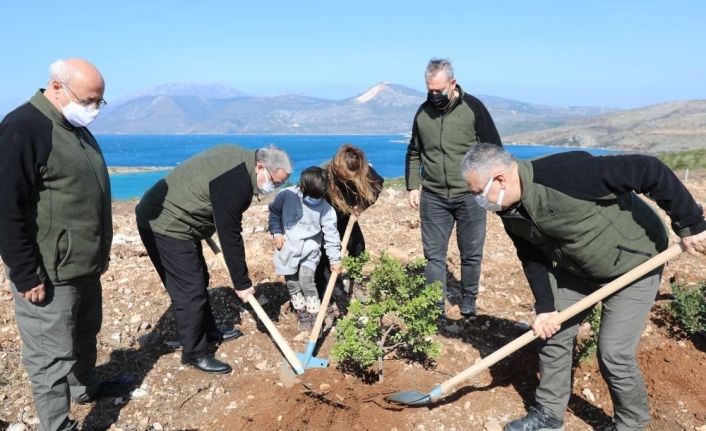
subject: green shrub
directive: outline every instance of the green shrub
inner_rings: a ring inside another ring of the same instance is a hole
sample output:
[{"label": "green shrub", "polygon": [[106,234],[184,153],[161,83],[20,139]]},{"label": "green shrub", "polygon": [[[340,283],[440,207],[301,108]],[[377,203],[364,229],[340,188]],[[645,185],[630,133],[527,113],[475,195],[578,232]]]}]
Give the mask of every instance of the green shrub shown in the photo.
[{"label": "green shrub", "polygon": [[690,151],[686,151],[675,153],[667,153],[658,155],[657,157],[673,170],[691,169],[702,168],[706,168],[706,150],[692,150]]},{"label": "green shrub", "polygon": [[597,350],[597,345],[600,328],[602,312],[602,309],[600,305],[595,305],[585,318],[583,322],[588,322],[590,325],[590,329],[589,336],[578,343],[574,353],[574,363],[581,363],[593,357]]},{"label": "green shrub", "polygon": [[423,258],[405,265],[383,252],[380,257],[372,261],[373,266],[369,275],[364,275],[363,268],[370,260],[369,254],[364,253],[358,258],[345,257],[343,264],[352,280],[367,288],[370,300],[365,304],[353,302],[348,309],[348,315],[338,323],[334,346],[331,353],[333,359],[362,371],[374,364],[377,359],[379,377],[382,382],[382,359],[394,351],[401,351],[429,358],[436,358],[440,352],[439,343],[432,341],[431,336],[437,333],[436,319],[442,312],[438,305],[442,297],[441,282],[426,285],[423,271],[425,264]]},{"label": "green shrub", "polygon": [[668,308],[671,314],[682,326],[687,333],[691,335],[698,334],[704,334],[706,330],[706,282],[701,282],[694,286],[688,286],[678,281],[671,285],[674,297]]}]

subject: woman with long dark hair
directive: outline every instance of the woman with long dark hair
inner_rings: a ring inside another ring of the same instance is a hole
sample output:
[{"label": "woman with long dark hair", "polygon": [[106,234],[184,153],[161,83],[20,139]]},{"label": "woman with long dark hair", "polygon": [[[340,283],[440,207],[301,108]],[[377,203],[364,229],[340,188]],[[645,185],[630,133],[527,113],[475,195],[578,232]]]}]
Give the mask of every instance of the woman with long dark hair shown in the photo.
[{"label": "woman with long dark hair", "polygon": [[[328,200],[335,210],[337,217],[337,227],[342,238],[352,214],[359,216],[367,208],[374,204],[383,188],[384,179],[378,174],[368,162],[364,152],[351,144],[343,144],[332,159],[321,165],[328,172],[329,178]],[[352,230],[347,246],[348,256],[357,257],[365,250],[365,240],[360,226],[356,223]],[[322,258],[316,270],[315,280],[320,293],[322,295],[330,277],[329,262],[324,250],[322,250]]]}]

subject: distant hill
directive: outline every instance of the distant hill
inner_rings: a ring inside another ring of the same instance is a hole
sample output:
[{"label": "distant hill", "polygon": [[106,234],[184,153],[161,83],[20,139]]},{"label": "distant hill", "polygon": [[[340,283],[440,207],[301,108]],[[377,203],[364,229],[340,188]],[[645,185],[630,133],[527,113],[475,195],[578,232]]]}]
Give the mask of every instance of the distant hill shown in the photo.
[{"label": "distant hill", "polygon": [[657,104],[642,108],[616,112],[578,121],[559,127],[516,134],[504,137],[505,142],[528,143],[546,145],[609,148],[653,153],[670,152],[706,148],[706,100],[696,100]]},{"label": "distant hill", "polygon": [[[91,127],[95,133],[122,134],[379,134],[404,134],[410,132],[414,114],[419,106],[426,98],[426,94],[404,86],[382,82],[359,95],[339,101],[296,95],[270,96],[248,96],[234,89],[216,84],[169,84],[140,92],[109,104]],[[477,95],[488,107],[502,135],[563,125],[578,118],[605,113],[612,109],[599,107],[556,107],[531,104],[490,96]]]}]

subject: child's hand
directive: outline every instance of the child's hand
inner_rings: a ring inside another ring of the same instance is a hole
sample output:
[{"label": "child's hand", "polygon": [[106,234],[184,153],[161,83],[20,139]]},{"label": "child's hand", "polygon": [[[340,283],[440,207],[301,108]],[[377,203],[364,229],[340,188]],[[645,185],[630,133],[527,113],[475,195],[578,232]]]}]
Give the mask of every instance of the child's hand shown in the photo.
[{"label": "child's hand", "polygon": [[274,244],[277,250],[281,250],[284,244],[285,240],[283,235],[279,235],[275,237],[274,238]]},{"label": "child's hand", "polygon": [[339,274],[341,273],[342,269],[341,264],[333,264],[330,266],[330,270],[332,273],[335,272]]}]

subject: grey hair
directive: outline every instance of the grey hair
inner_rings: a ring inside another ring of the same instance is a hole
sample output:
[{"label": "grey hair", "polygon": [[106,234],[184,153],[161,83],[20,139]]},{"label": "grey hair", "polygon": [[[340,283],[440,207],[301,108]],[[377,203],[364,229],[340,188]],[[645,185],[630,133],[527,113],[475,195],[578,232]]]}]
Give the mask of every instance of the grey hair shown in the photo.
[{"label": "grey hair", "polygon": [[498,168],[508,168],[517,163],[517,158],[504,148],[496,144],[482,143],[472,147],[465,155],[461,164],[461,172],[462,178],[466,178],[469,172],[473,172],[476,176],[489,178]]},{"label": "grey hair", "polygon": [[49,68],[49,85],[52,81],[56,80],[66,85],[70,84],[75,75],[79,72],[67,62],[63,60],[58,60],[51,64]]},{"label": "grey hair", "polygon": [[269,171],[274,172],[281,169],[290,176],[293,171],[293,165],[289,156],[282,148],[275,146],[271,144],[270,146],[261,148],[256,151],[256,161],[266,167]]},{"label": "grey hair", "polygon": [[447,58],[432,58],[427,65],[425,74],[425,78],[430,78],[436,76],[439,72],[443,71],[448,79],[449,80],[454,79],[454,70],[450,60]]}]

